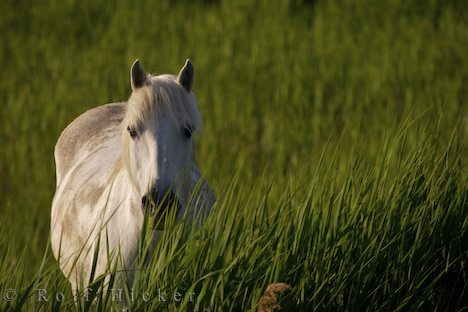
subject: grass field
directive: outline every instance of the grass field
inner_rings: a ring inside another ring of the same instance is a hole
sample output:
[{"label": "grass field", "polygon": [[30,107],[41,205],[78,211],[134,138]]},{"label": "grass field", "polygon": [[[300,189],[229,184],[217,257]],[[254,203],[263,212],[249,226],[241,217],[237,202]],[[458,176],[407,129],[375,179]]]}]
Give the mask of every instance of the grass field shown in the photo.
[{"label": "grass field", "polygon": [[[108,310],[119,305],[104,294],[97,294],[93,305],[72,302],[69,286],[57,268],[48,244],[51,199],[55,189],[54,145],[62,130],[79,114],[101,104],[126,100],[130,94],[129,67],[137,57],[150,73],[176,73],[189,57],[197,68],[194,88],[206,129],[197,142],[197,162],[218,196],[217,207],[196,241],[184,224],[173,225],[157,248],[157,255],[135,284],[136,299],[131,311],[159,310],[182,311],[253,311],[268,284],[284,281],[293,287],[281,301],[285,310],[296,311],[430,310],[457,311],[468,309],[468,169],[468,7],[464,1],[398,1],[394,0],[326,1],[156,1],[152,2],[52,1],[0,1],[0,147],[0,310]],[[157,300],[158,289],[183,294],[182,302]],[[39,301],[37,289],[47,289],[50,301]],[[63,291],[67,300],[60,302],[52,296]],[[146,290],[152,299],[146,302],[139,296]],[[17,297],[9,300],[13,288]]]}]

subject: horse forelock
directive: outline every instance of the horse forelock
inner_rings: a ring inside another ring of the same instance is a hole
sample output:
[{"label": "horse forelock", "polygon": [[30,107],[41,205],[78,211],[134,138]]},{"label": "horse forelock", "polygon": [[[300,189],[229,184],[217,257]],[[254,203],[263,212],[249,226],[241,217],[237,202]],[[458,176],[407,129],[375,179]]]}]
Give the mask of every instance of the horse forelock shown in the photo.
[{"label": "horse forelock", "polygon": [[144,126],[145,121],[148,117],[156,120],[163,115],[168,117],[178,127],[182,127],[186,125],[192,126],[196,132],[201,133],[203,126],[199,111],[197,106],[196,99],[193,93],[188,93],[177,81],[174,75],[162,75],[160,76],[150,76],[147,81],[146,85],[134,91],[129,98],[127,111],[123,123],[126,128],[129,124],[138,129]]}]

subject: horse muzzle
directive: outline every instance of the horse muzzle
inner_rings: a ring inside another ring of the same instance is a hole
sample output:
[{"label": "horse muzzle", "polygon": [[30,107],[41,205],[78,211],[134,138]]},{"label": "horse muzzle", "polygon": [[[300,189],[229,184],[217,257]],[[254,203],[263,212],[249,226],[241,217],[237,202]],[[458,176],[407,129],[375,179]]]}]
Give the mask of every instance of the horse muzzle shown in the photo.
[{"label": "horse muzzle", "polygon": [[147,213],[153,222],[153,228],[157,230],[163,230],[166,218],[173,209],[176,209],[176,215],[179,210],[181,205],[175,193],[171,190],[163,192],[159,191],[155,191],[147,194],[142,197],[142,209],[145,216]]}]

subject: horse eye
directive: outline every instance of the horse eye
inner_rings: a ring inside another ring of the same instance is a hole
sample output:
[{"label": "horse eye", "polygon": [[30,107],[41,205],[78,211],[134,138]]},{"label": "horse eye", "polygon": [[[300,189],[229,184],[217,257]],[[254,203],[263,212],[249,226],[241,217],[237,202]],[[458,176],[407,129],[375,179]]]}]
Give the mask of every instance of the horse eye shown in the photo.
[{"label": "horse eye", "polygon": [[183,130],[185,138],[190,139],[192,135],[193,131],[193,126],[192,126],[189,125],[184,127],[184,132]]},{"label": "horse eye", "polygon": [[137,131],[132,127],[128,126],[127,129],[127,130],[132,138],[135,138],[137,135]]}]

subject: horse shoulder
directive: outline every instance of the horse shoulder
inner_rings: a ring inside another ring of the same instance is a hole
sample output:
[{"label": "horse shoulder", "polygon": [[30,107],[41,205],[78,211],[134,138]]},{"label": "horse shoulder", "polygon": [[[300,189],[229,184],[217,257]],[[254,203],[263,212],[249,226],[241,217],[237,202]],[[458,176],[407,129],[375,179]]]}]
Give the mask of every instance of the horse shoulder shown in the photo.
[{"label": "horse shoulder", "polygon": [[73,121],[64,129],[57,142],[54,153],[56,164],[57,186],[58,187],[63,178],[77,162],[82,154],[88,152],[102,141],[104,136],[112,135],[118,135],[119,126],[125,114],[126,108],[125,102],[119,103],[112,103],[104,105],[88,110]]}]

